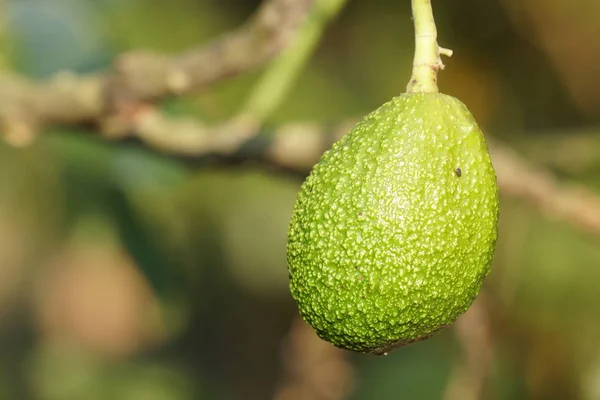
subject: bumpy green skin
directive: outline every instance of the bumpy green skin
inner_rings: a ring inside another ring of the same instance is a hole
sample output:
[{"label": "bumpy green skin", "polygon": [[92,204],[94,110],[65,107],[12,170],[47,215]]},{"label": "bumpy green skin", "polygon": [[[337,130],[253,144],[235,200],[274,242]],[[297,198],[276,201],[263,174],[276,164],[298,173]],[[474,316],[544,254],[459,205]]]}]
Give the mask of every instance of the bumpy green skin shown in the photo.
[{"label": "bumpy green skin", "polygon": [[373,354],[383,354],[396,347],[427,338],[440,329],[450,324],[470,306],[490,268],[497,236],[498,194],[496,178],[484,138],[473,117],[464,104],[451,96],[431,93],[411,93],[396,97],[369,115],[323,155],[301,188],[290,224],[287,249],[291,292],[304,319],[313,326],[320,337],[341,348]]}]

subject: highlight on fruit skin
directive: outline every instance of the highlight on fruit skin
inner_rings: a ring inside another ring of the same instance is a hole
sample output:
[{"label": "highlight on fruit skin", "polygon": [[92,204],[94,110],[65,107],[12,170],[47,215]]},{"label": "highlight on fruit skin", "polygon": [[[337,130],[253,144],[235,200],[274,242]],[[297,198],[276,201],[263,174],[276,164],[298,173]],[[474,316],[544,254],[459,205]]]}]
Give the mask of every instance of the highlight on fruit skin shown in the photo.
[{"label": "highlight on fruit skin", "polygon": [[482,132],[465,105],[453,97],[438,93],[405,93],[393,99],[367,116],[352,130],[324,154],[302,186],[295,205],[288,233],[287,253],[291,292],[302,316],[322,338],[341,348],[371,354],[384,354],[395,348],[427,338],[455,321],[472,303],[490,269],[497,235],[498,207],[498,191],[495,174]]}]

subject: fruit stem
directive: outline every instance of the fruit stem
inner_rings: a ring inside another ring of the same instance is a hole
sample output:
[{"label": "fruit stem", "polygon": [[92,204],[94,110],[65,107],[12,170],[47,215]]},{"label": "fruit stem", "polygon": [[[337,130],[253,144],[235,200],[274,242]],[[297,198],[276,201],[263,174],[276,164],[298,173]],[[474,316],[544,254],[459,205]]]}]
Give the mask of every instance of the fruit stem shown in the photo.
[{"label": "fruit stem", "polygon": [[240,114],[252,116],[262,122],[271,116],[275,110],[283,101],[289,93],[310,57],[314,52],[327,26],[339,13],[348,0],[314,0],[313,8],[294,39],[269,66],[254,88]]},{"label": "fruit stem", "polygon": [[440,47],[437,42],[437,32],[431,4],[431,0],[411,0],[412,11],[415,29],[415,51],[412,74],[411,78],[407,86],[407,92],[416,92],[435,93],[439,92],[437,84],[437,76],[438,70],[444,68],[440,55],[452,56],[452,50]]}]

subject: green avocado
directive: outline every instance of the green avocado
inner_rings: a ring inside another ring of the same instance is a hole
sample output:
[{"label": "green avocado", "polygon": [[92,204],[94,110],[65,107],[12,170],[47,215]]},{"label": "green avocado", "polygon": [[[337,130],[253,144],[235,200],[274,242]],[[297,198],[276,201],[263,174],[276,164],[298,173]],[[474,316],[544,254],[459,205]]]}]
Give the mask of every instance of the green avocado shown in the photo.
[{"label": "green avocado", "polygon": [[496,177],[482,132],[466,106],[454,97],[438,93],[405,93],[391,100],[370,114],[323,155],[301,187],[289,226],[287,252],[291,293],[297,304],[301,315],[316,331],[321,338],[340,348],[371,354],[385,354],[394,348],[425,339],[454,322],[471,305],[490,269],[497,236],[499,201]]}]

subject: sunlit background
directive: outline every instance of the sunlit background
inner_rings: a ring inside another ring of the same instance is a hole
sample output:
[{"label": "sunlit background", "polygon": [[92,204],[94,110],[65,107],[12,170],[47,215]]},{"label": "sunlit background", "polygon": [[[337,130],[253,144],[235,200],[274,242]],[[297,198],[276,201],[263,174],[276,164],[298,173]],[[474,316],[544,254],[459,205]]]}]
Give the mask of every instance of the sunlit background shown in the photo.
[{"label": "sunlit background", "polygon": [[[297,319],[297,310],[288,292],[285,250],[287,225],[302,176],[278,172],[253,162],[224,165],[217,161],[192,166],[141,146],[102,141],[85,127],[51,128],[24,149],[0,144],[0,400],[134,400],[269,399],[283,400],[386,399],[600,399],[600,238],[522,198],[502,196],[500,235],[493,269],[476,304],[483,316],[457,330],[448,329],[429,340],[403,348],[383,358],[342,352],[321,341]],[[440,77],[440,89],[466,103],[488,135],[516,149],[522,157],[559,178],[564,188],[577,183],[600,191],[600,8],[599,0],[438,0],[434,5],[441,45],[455,50]],[[39,81],[66,70],[84,74],[106,69],[118,54],[140,48],[176,53],[201,44],[242,24],[261,3],[254,0],[1,0],[0,5],[0,74],[17,73]],[[404,90],[412,62],[413,42],[409,0],[351,0],[328,28],[316,52],[287,97],[267,123],[271,127],[290,122],[334,123],[363,115]],[[213,122],[225,121],[237,111],[263,70],[259,68],[193,95],[166,101],[166,110]],[[469,342],[488,355],[482,366],[469,361]],[[486,369],[483,378],[470,372]]]}]

